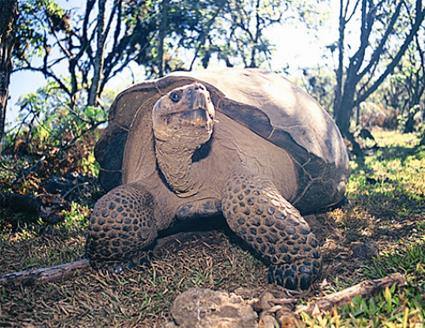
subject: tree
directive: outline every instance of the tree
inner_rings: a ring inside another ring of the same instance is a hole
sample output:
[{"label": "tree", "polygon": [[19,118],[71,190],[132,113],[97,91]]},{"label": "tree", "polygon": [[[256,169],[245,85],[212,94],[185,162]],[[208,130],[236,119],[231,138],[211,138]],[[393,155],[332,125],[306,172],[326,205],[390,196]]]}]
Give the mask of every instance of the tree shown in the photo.
[{"label": "tree", "polygon": [[[257,67],[271,58],[272,46],[265,35],[265,31],[275,24],[281,22],[284,13],[288,8],[288,1],[266,0],[209,0],[195,1],[185,0],[178,2],[165,0],[156,3],[152,10],[157,13],[152,17],[158,17],[155,22],[157,34],[146,47],[151,47],[153,55],[150,60],[147,76],[161,76],[173,70],[191,70],[199,66],[207,68],[213,60],[224,62],[226,66],[242,65],[246,67]],[[141,65],[141,61],[136,61]]]},{"label": "tree", "polygon": [[[115,29],[112,48],[109,52],[115,52],[121,29],[122,1],[114,0],[107,13],[106,6],[107,0],[98,0],[97,16],[94,11],[97,0],[88,0],[82,13],[72,12],[67,12],[53,0],[30,0],[20,4],[21,15],[18,20],[17,33],[21,41],[15,50],[14,55],[16,66],[15,71],[28,70],[42,73],[46,79],[55,81],[68,97],[67,105],[72,108],[85,102],[88,106],[99,105],[98,99],[106,83],[112,76],[124,68],[122,67],[114,71],[122,59],[127,65],[130,60],[121,57],[117,60],[114,56],[105,55],[105,41],[111,34],[112,25]],[[66,64],[68,74],[64,74],[63,68]],[[104,68],[108,64],[108,71]],[[92,41],[96,38],[96,42]]]},{"label": "tree", "polygon": [[228,64],[232,60],[245,62],[245,66],[255,67],[270,57],[271,46],[263,33],[268,27],[280,21],[287,6],[280,6],[280,1],[272,0],[209,0],[195,1],[185,0],[178,2],[169,0],[155,1],[133,0],[87,0],[83,8],[65,11],[55,0],[27,0],[19,3],[20,15],[17,22],[16,36],[20,41],[15,48],[13,54],[15,65],[15,71],[27,70],[42,73],[49,82],[53,82],[63,93],[63,105],[78,123],[87,123],[84,117],[84,106],[91,107],[100,105],[103,92],[108,81],[133,62],[144,68],[146,78],[157,77],[177,69],[192,70],[196,62],[207,68],[210,62],[211,54],[216,53],[219,60],[223,60]]},{"label": "tree", "polygon": [[228,1],[223,19],[227,23],[222,26],[228,25],[228,32],[223,31],[224,41],[228,48],[218,47],[222,53],[228,53],[233,57],[242,61],[243,65],[248,68],[252,68],[259,67],[262,62],[267,61],[271,59],[271,54],[272,46],[264,34],[265,30],[274,25],[282,22],[284,13],[288,11],[289,2],[285,1],[265,0],[252,0],[248,1]]},{"label": "tree", "polygon": [[[336,72],[337,83],[335,88],[334,109],[335,120],[343,135],[353,141],[349,128],[350,119],[354,108],[358,106],[370,96],[394,70],[416,35],[424,19],[425,13],[421,0],[415,0],[415,9],[409,29],[406,34],[400,32],[403,26],[402,14],[403,10],[408,17],[410,11],[411,1],[401,1],[397,2],[384,0],[378,2],[371,0],[356,0],[352,6],[350,0],[340,0],[338,54],[338,66]],[[359,45],[352,55],[348,58],[348,66],[343,65],[346,54],[346,35],[347,25],[357,13],[360,17],[360,36]],[[393,52],[389,51],[391,47],[391,42],[396,42],[397,46]]]},{"label": "tree", "polygon": [[[425,66],[424,40],[423,33],[421,38],[417,35],[416,35],[414,44],[408,52],[407,60],[399,68],[400,73],[403,73],[401,80],[405,95],[404,97],[403,112],[407,112],[407,118],[403,129],[405,133],[413,132],[415,123],[414,117],[420,110],[425,111],[424,105],[422,102],[425,90]],[[422,115],[425,115],[424,111]]]},{"label": "tree", "polygon": [[[198,62],[205,68],[209,65],[211,56],[215,54],[229,66],[231,60],[242,61],[246,67],[256,67],[270,58],[272,46],[264,35],[266,29],[281,20],[283,13],[288,8],[287,3],[275,0],[208,0],[196,1],[184,0],[179,2],[167,0],[157,1],[131,0],[88,0],[82,12],[64,11],[55,0],[29,0],[20,4],[22,13],[18,22],[18,36],[21,41],[14,54],[17,64],[16,70],[30,70],[40,72],[48,79],[54,80],[70,98],[69,104],[72,108],[79,102],[84,102],[88,105],[96,105],[108,81],[133,62],[143,67],[147,78],[161,76],[174,70],[192,70]],[[61,70],[63,63],[67,63],[68,72],[65,76]]]},{"label": "tree", "polygon": [[98,0],[98,11],[97,20],[96,35],[97,41],[96,52],[93,65],[93,76],[91,85],[89,91],[88,100],[87,104],[90,106],[93,106],[97,104],[96,98],[99,92],[100,81],[102,77],[104,61],[104,50],[106,38],[105,31],[105,12],[106,0]]},{"label": "tree", "polygon": [[15,42],[14,30],[17,13],[17,0],[0,0],[0,8],[2,8],[0,15],[0,155],[2,150],[1,143],[4,133],[6,112],[8,97],[8,90],[12,68],[12,53]]},{"label": "tree", "polygon": [[424,28],[418,33],[401,61],[396,67],[393,74],[382,86],[378,92],[378,101],[389,107],[396,109],[399,115],[402,115],[405,119],[401,127],[404,132],[413,132],[415,128],[419,128],[415,126],[415,117],[422,111],[425,116],[424,100],[425,90],[425,49],[423,45],[425,40]]},{"label": "tree", "polygon": [[319,64],[315,67],[309,67],[303,68],[303,78],[301,82],[308,93],[314,97],[320,104],[324,108],[328,110],[332,109],[333,97],[333,90],[335,83],[335,75],[333,71],[328,65]]}]

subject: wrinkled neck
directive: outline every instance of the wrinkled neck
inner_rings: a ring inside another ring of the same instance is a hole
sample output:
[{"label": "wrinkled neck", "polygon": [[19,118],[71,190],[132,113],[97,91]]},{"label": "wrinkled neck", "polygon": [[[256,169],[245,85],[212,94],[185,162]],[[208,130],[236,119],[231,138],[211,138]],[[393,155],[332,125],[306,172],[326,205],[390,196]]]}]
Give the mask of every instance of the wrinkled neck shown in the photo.
[{"label": "wrinkled neck", "polygon": [[182,143],[180,139],[164,141],[156,139],[155,148],[155,152],[158,164],[161,171],[165,177],[169,185],[176,194],[180,197],[188,197],[196,194],[199,190],[199,186],[192,177],[191,173],[192,157],[193,154],[199,146]]}]

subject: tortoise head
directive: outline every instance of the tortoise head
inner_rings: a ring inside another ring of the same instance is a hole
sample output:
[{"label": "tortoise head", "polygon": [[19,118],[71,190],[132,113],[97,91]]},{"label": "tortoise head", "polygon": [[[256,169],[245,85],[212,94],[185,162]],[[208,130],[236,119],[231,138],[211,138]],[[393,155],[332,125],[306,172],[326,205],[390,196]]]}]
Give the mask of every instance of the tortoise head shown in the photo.
[{"label": "tortoise head", "polygon": [[196,148],[209,140],[213,130],[215,110],[209,93],[205,86],[200,83],[194,83],[182,87],[171,90],[169,93],[161,97],[154,105],[152,115],[154,136],[157,140],[166,141],[179,141],[185,143],[192,143]]}]

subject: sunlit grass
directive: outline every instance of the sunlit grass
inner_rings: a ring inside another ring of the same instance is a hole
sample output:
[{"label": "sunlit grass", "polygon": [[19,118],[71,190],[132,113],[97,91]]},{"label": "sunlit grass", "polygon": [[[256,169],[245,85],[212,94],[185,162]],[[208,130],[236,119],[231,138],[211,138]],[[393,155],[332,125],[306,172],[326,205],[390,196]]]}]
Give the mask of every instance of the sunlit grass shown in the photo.
[{"label": "sunlit grass", "polygon": [[[373,132],[381,149],[366,158],[363,166],[352,162],[353,173],[348,186],[348,196],[351,201],[351,206],[333,215],[340,226],[356,238],[367,237],[377,239],[380,246],[380,254],[363,264],[356,280],[380,278],[394,272],[399,272],[405,275],[408,285],[399,289],[393,287],[367,299],[356,297],[351,304],[335,309],[329,313],[316,317],[312,317],[304,314],[302,318],[307,327],[423,327],[425,315],[425,171],[425,148],[415,148],[420,140],[413,134],[401,134],[393,132],[377,130]],[[342,284],[336,278],[336,284],[342,288]],[[385,238],[381,243],[379,238]],[[357,230],[352,227],[357,226]]]}]

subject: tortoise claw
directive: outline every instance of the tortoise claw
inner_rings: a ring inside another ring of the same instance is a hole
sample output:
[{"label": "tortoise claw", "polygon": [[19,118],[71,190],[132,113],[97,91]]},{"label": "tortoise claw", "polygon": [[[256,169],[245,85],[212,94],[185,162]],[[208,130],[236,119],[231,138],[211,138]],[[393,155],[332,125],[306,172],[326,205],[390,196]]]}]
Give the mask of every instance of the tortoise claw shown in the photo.
[{"label": "tortoise claw", "polygon": [[308,270],[303,270],[303,266],[298,270],[294,270],[290,267],[284,268],[281,266],[273,266],[273,265],[269,267],[268,279],[270,283],[275,283],[285,288],[293,290],[308,290],[317,275],[314,275],[312,270],[309,272],[305,272]]}]

